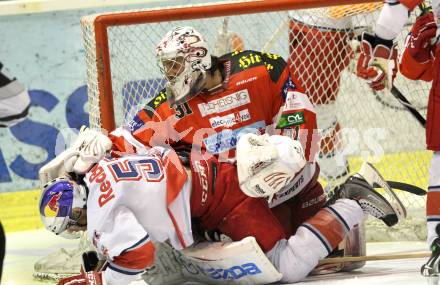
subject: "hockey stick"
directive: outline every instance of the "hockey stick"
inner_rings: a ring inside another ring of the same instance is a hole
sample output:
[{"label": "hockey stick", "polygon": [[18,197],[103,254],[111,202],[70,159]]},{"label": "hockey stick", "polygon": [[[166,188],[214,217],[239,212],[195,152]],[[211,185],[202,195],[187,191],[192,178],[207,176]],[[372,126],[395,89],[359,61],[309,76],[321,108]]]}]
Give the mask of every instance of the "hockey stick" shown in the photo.
[{"label": "hockey stick", "polygon": [[380,255],[362,256],[348,256],[344,257],[326,258],[319,261],[318,265],[349,262],[368,261],[393,260],[400,259],[425,258],[431,256],[431,252],[411,252],[413,253],[399,254]]},{"label": "hockey stick", "polygon": [[[423,189],[414,185],[409,184],[401,182],[391,181],[386,181],[387,183],[391,188],[407,192],[420,196],[423,196],[427,194],[427,193],[428,192]],[[375,183],[373,185],[374,188],[380,188],[381,186],[379,184]]]},{"label": "hockey stick", "polygon": [[417,110],[406,98],[395,86],[392,86],[391,90],[391,94],[411,113],[424,128],[425,128],[426,122],[426,120]]}]

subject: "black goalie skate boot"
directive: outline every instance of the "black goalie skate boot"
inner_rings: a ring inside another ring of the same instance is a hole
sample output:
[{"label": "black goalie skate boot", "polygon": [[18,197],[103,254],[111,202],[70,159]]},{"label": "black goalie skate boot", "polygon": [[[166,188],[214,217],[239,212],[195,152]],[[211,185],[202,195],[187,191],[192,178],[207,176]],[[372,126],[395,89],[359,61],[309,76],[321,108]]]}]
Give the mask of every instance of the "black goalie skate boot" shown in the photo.
[{"label": "black goalie skate boot", "polygon": [[382,195],[373,189],[373,187],[361,176],[356,174],[348,178],[346,182],[336,188],[333,195],[326,204],[333,204],[338,199],[345,198],[357,201],[363,210],[365,212],[383,221],[386,225],[390,227],[398,223],[398,217],[395,210],[387,199]]}]

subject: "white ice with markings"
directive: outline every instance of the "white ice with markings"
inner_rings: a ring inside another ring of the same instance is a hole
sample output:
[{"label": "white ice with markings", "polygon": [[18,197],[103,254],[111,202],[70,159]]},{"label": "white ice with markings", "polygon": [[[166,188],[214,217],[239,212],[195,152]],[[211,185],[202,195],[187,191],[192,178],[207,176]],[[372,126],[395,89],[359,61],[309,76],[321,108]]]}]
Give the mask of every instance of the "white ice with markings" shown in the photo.
[{"label": "white ice with markings", "polygon": [[[76,247],[78,241],[62,239],[42,229],[40,230],[11,233],[7,235],[7,248],[2,281],[2,285],[52,284],[47,282],[42,282],[33,280],[32,275],[34,262],[40,258],[62,247],[71,249]],[[317,284],[334,285],[346,285],[350,284],[357,285],[380,285],[384,284],[389,285],[411,285],[428,284],[428,281],[420,275],[420,267],[426,260],[426,258],[384,261],[375,261],[367,262],[366,266],[353,272],[341,273],[309,277],[302,282],[296,284],[301,284],[312,285]],[[408,253],[408,252],[425,250],[425,243],[421,242],[393,242],[389,243],[372,243],[367,245],[367,251],[369,255],[373,255],[387,253]],[[142,284],[140,281],[135,284]]]}]

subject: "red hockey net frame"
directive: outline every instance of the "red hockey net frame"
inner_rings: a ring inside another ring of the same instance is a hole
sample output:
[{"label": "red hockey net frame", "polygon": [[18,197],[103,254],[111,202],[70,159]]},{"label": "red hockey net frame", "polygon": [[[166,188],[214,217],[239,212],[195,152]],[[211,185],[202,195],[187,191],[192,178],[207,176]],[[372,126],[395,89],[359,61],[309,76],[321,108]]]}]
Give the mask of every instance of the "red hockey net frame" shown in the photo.
[{"label": "red hockey net frame", "polygon": [[228,16],[240,14],[250,14],[268,12],[325,7],[340,5],[359,4],[363,3],[382,2],[379,0],[375,1],[367,0],[268,0],[270,1],[249,1],[232,3],[216,4],[209,4],[201,6],[181,7],[152,10],[132,12],[125,12],[100,15],[94,19],[94,23],[96,50],[96,65],[98,78],[97,78],[100,100],[101,128],[111,131],[115,129],[115,116],[113,102],[113,95],[110,65],[110,56],[107,31],[110,26],[141,24],[165,21],[169,21],[197,19]]}]

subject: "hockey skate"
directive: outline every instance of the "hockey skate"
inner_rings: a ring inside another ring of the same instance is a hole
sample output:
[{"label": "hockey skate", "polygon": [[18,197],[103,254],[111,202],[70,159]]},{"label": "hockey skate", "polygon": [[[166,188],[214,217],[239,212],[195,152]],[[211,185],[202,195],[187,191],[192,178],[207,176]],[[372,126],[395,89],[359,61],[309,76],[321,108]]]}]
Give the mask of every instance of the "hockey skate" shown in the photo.
[{"label": "hockey skate", "polygon": [[440,265],[440,239],[438,236],[433,242],[431,246],[431,250],[432,252],[431,256],[427,262],[427,263],[422,266],[421,269],[421,274],[424,276],[428,278],[428,284],[431,285],[436,285],[439,283]]},{"label": "hockey skate", "polygon": [[[381,220],[389,227],[393,226],[406,217],[406,211],[400,200],[376,169],[370,163],[364,163],[358,173],[348,178],[346,182],[334,190],[334,194],[327,203],[332,204],[338,199],[345,198],[357,201],[365,213]],[[387,197],[386,197],[374,189],[372,185],[378,185],[382,188]]]},{"label": "hockey skate", "polygon": [[440,269],[440,224],[437,224],[435,230],[438,237],[434,239],[434,240],[431,245],[431,255],[426,264],[424,264],[421,268],[421,274],[425,277],[427,277],[428,284],[431,285],[438,285],[439,283]]}]

